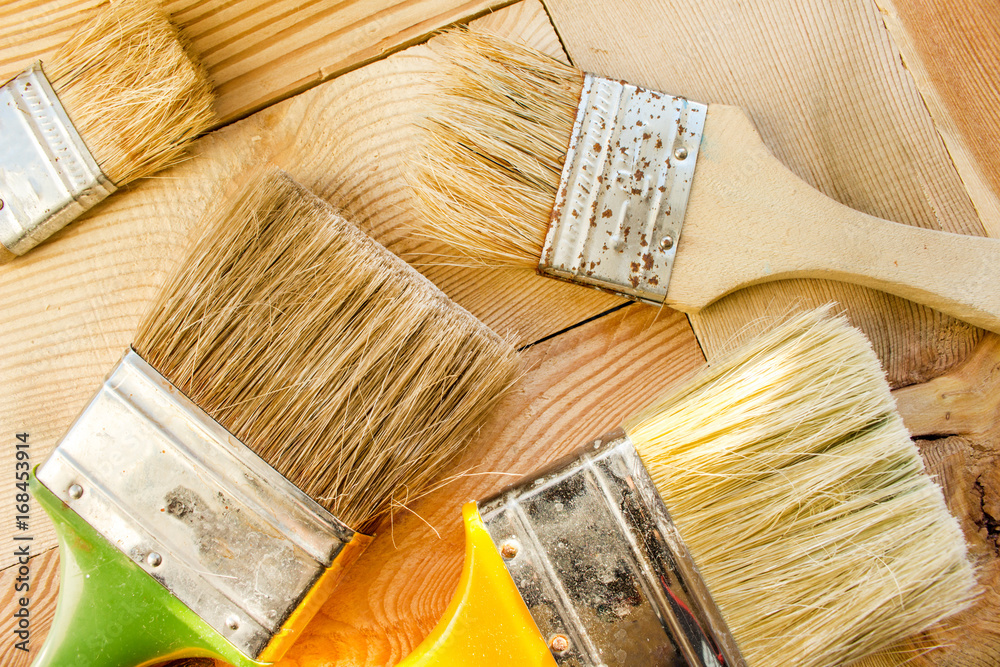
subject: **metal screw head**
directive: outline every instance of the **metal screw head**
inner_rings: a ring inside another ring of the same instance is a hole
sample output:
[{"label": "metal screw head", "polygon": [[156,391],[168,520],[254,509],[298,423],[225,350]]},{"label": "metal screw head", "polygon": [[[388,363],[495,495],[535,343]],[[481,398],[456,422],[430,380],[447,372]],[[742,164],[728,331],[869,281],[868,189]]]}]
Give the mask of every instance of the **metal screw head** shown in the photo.
[{"label": "metal screw head", "polygon": [[239,619],[234,613],[226,618],[226,625],[231,629],[236,631],[239,627]]},{"label": "metal screw head", "polygon": [[73,499],[78,499],[82,496],[84,491],[82,486],[78,484],[72,484],[68,489],[68,495]]},{"label": "metal screw head", "polygon": [[565,635],[557,634],[550,639],[549,646],[550,650],[555,653],[564,653],[569,649],[570,645],[569,640]]},{"label": "metal screw head", "polygon": [[659,244],[660,249],[664,251],[668,250],[672,248],[674,244],[674,239],[669,235],[665,235],[661,240]]},{"label": "metal screw head", "polygon": [[150,567],[155,567],[159,566],[162,562],[162,556],[156,552],[151,552],[146,556],[146,561]]},{"label": "metal screw head", "polygon": [[4,206],[4,203],[2,199],[0,199],[0,210],[2,210]]},{"label": "metal screw head", "polygon": [[675,149],[673,154],[676,159],[681,160],[685,160],[688,156],[688,151],[686,147],[680,146]]},{"label": "metal screw head", "polygon": [[517,555],[518,551],[518,546],[514,543],[508,542],[503,544],[501,548],[501,555],[506,559],[512,559]]}]

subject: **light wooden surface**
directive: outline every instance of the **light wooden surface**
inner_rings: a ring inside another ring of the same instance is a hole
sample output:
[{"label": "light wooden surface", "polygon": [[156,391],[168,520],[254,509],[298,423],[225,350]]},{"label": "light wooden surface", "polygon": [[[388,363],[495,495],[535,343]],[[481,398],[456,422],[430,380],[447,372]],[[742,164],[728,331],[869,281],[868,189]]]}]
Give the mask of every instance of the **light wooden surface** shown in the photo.
[{"label": "light wooden surface", "polygon": [[[427,46],[417,46],[321,85],[202,138],[193,149],[193,159],[106,201],[90,215],[26,256],[0,269],[0,299],[8,315],[0,329],[0,343],[17,352],[0,359],[0,432],[29,431],[33,463],[40,463],[128,343],[142,310],[179,257],[201,212],[226,181],[250,163],[269,159],[346,212],[364,229],[424,272],[456,300],[494,328],[528,345],[623,303],[622,299],[537,277],[526,280],[518,273],[440,265],[437,244],[410,236],[412,210],[402,175],[413,148],[408,130],[433,63]],[[32,552],[41,555],[32,571],[38,578],[34,606],[40,620],[32,635],[35,649],[40,647],[54,595],[54,535],[37,505],[31,519]],[[558,55],[559,44],[540,4],[529,1],[480,19],[493,29],[519,38]],[[664,331],[652,318],[645,325],[667,334],[658,344],[672,354],[671,368],[684,369],[705,361],[683,317],[669,311],[661,314],[670,324]],[[440,521],[460,526],[458,487],[450,487],[420,505],[425,509],[440,504]],[[434,607],[417,626],[411,618],[380,617],[387,627],[399,626],[415,637],[439,609]],[[558,418],[591,425],[589,404],[562,406]],[[0,541],[9,542],[16,529],[6,506],[0,528]],[[5,654],[9,646],[0,644],[0,664],[27,664],[26,656]],[[0,448],[0,469],[13,470],[13,448]],[[500,423],[514,421],[521,413],[521,406],[497,413]],[[596,340],[589,358],[599,357],[610,341]],[[500,448],[507,460],[516,454],[511,437]],[[9,549],[0,554],[0,569],[14,563]],[[609,339],[627,348],[629,338],[618,333]],[[554,379],[551,387],[557,394],[576,391],[576,386],[559,389]],[[606,379],[595,362],[595,381]],[[560,429],[541,420],[536,428]],[[533,452],[529,461],[544,456]]]},{"label": "light wooden surface", "polygon": [[1000,13],[992,0],[973,0],[962,2],[951,0],[875,0],[907,70],[912,76],[959,173],[991,236],[1000,237],[1000,163],[996,159],[995,147],[1000,143],[1000,109],[996,103],[1000,82],[1000,42],[995,38],[1000,31]]},{"label": "light wooden surface", "polygon": [[[468,473],[396,516],[285,662],[296,666],[390,664],[419,642],[447,605],[461,566],[460,504],[502,486],[510,473],[525,473],[605,429],[702,361],[698,343],[712,356],[770,312],[837,299],[871,337],[895,385],[913,385],[946,373],[966,395],[996,376],[982,372],[993,345],[980,331],[895,297],[825,281],[784,281],[752,288],[719,303],[694,321],[700,340],[674,311],[630,305],[576,328],[558,332],[623,303],[614,297],[516,272],[436,266],[435,244],[410,237],[406,226],[412,211],[401,179],[411,147],[405,125],[420,105],[418,93],[429,64],[425,47],[411,48],[274,105],[275,100],[410,43],[439,25],[499,3],[421,2],[187,2],[168,4],[223,87],[220,109],[230,119],[265,105],[269,107],[198,142],[196,159],[108,201],[81,223],[0,272],[0,298],[5,306],[0,342],[15,353],[0,362],[0,432],[31,431],[35,463],[40,462],[129,339],[144,304],[177,260],[188,232],[220,182],[252,160],[270,158],[348,213],[488,323],[526,343],[559,333],[524,352],[531,370],[454,470]],[[769,148],[794,172],[835,199],[865,212],[919,226],[982,234],[990,225],[976,225],[970,182],[944,144],[874,5],[866,0],[796,3],[789,0],[612,2],[548,0],[545,8],[576,65],[709,102],[735,103],[748,109]],[[910,664],[984,667],[1000,661],[998,544],[1000,499],[995,435],[989,413],[969,416],[961,436],[920,442],[931,470],[940,475],[953,510],[960,515],[990,589],[984,603],[956,628],[923,639],[925,648],[939,641],[950,646],[915,658]],[[21,63],[53,49],[92,1],[58,0],[50,3],[21,2],[0,8],[0,15],[21,29],[0,35],[0,71],[17,70]],[[34,509],[36,590],[32,641],[39,647],[54,600],[54,539]],[[532,0],[483,19],[497,30],[557,53],[560,47],[543,8]],[[0,644],[0,664],[28,664]],[[12,470],[7,447],[0,449],[0,470]],[[3,519],[0,540],[9,543],[13,528]],[[0,570],[0,590],[7,590],[11,570]],[[0,569],[11,564],[10,555],[0,554]],[[918,390],[933,395],[941,383]]]},{"label": "light wooden surface", "polygon": [[[958,172],[914,78],[906,68],[876,6],[866,0],[803,3],[786,0],[676,0],[647,2],[623,12],[617,4],[551,0],[546,3],[567,52],[578,67],[704,101],[731,104],[746,109],[770,150],[795,173],[829,196],[864,213],[925,228],[981,235],[992,229],[979,220],[965,181]],[[983,332],[931,310],[880,292],[826,281],[796,280],[753,286],[718,302],[690,319],[708,358],[755,330],[760,317],[834,300],[870,336],[894,386],[917,384],[933,378],[960,364],[979,343]],[[996,506],[982,499],[996,493],[995,477],[981,474],[983,460],[994,458],[998,443],[978,438],[940,461],[936,471],[950,492],[950,509],[961,517],[988,592],[974,610],[958,620],[959,629],[932,634],[922,646],[947,645],[910,659],[917,665],[983,665],[1000,663],[997,620],[1000,615],[1000,557],[995,540]],[[981,107],[999,102],[995,86],[979,85]],[[940,12],[961,15],[965,8],[953,2]],[[988,45],[964,62],[983,54],[989,72],[991,49]],[[924,45],[930,52],[937,33],[926,31]],[[977,28],[986,39],[993,39],[988,24]],[[936,440],[922,443],[928,453],[935,451]]]},{"label": "light wooden surface", "polygon": [[[886,219],[932,229],[983,234],[975,210],[915,86],[905,70],[874,5],[866,0],[803,3],[790,0],[668,0],[653,0],[622,10],[622,4],[553,0],[546,4],[568,53],[578,67],[704,102],[730,104],[746,109],[769,149],[791,170],[824,193],[850,207]],[[832,299],[843,303],[853,318],[873,338],[894,385],[917,383],[944,371],[967,354],[981,333],[899,299],[862,288],[812,281],[790,285],[767,285],[746,290],[691,319],[709,358],[734,339],[751,333],[744,325],[759,315]]]},{"label": "light wooden surface", "polygon": [[[222,184],[253,162],[270,160],[348,214],[360,227],[419,268],[452,297],[499,332],[527,344],[609,309],[622,299],[532,276],[440,265],[435,256],[442,248],[408,234],[412,212],[402,174],[413,147],[407,128],[420,101],[421,85],[433,65],[426,46],[418,46],[343,76],[215,132],[196,143],[191,160],[106,201],[88,216],[24,257],[0,269],[0,301],[13,316],[0,331],[0,345],[13,352],[0,358],[0,384],[5,408],[0,415],[0,432],[30,432],[33,460],[39,464],[128,344],[143,308],[180,257],[189,234],[205,206]],[[559,46],[538,3],[513,7],[483,20],[550,50]],[[13,469],[13,448],[0,449],[0,469]],[[0,523],[0,540],[9,539],[14,529],[10,522]],[[0,567],[11,564],[12,555],[2,553]]]},{"label": "light wooden surface", "polygon": [[[163,6],[191,45],[191,52],[207,67],[218,97],[216,107],[220,124],[230,122],[312,86],[422,40],[444,25],[479,15],[507,4],[512,0],[348,0],[340,2],[317,0],[302,2],[295,0],[163,0]],[[101,0],[45,0],[37,2],[13,2],[0,7],[0,18],[6,26],[17,26],[0,32],[0,79],[5,80],[34,60],[46,58],[82,24]]]}]

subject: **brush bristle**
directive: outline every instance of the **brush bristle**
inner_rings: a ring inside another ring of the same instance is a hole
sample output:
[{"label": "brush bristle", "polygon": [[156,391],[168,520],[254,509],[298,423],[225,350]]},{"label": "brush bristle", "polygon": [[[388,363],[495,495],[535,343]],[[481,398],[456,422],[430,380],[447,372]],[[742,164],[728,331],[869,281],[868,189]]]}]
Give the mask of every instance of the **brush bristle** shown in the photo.
[{"label": "brush bristle", "polygon": [[426,101],[430,111],[421,131],[422,154],[410,179],[422,225],[428,235],[442,240],[476,262],[535,267],[539,261],[583,87],[583,73],[543,54],[493,35],[464,29],[451,32],[436,49],[444,62],[444,70],[432,97]]},{"label": "brush bristle", "polygon": [[111,181],[120,186],[160,170],[179,158],[186,144],[208,128],[213,118],[213,93],[203,68],[189,57],[175,27],[170,23],[154,0],[113,0],[101,8],[94,20],[77,32],[43,67],[57,95],[100,168]]},{"label": "brush bristle", "polygon": [[902,424],[877,359],[864,336],[841,319],[818,311],[798,316],[718,366],[714,366],[631,421],[625,427],[666,504],[743,653],[751,667],[847,665],[897,639],[923,630],[966,607],[974,596],[975,580],[958,523],[947,511],[941,490],[924,471],[921,457]]},{"label": "brush bristle", "polygon": [[332,209],[277,171],[256,176],[202,224],[208,229],[142,320],[134,345],[135,351],[210,415],[286,477],[352,527],[366,532],[387,509],[415,498],[463,446],[518,373],[515,350],[403,262],[334,213]]}]

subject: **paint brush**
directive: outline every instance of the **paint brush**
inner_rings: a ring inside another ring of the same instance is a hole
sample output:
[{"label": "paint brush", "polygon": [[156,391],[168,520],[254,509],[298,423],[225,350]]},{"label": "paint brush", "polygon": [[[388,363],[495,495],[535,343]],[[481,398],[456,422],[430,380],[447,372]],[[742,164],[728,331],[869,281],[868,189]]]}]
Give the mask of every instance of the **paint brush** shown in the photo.
[{"label": "paint brush", "polygon": [[46,63],[35,63],[0,88],[0,155],[4,155],[0,172],[0,264],[27,252],[115,191],[176,161],[190,141],[207,129],[213,117],[213,94],[204,69],[189,56],[178,32],[154,0],[111,0]]},{"label": "paint brush", "polygon": [[787,278],[825,278],[851,282],[908,298],[983,328],[1000,331],[1000,240],[946,233],[894,223],[858,212],[824,196],[789,171],[767,150],[745,112],[732,106],[702,104],[579,71],[534,50],[482,32],[455,30],[436,48],[446,64],[423,121],[423,155],[411,177],[426,234],[444,241],[479,263],[535,268],[543,275],[571,281],[691,313],[744,286]]},{"label": "paint brush", "polygon": [[828,667],[846,665],[967,608],[977,587],[957,520],[949,514],[940,488],[930,478],[895,409],[878,360],[862,333],[821,309],[798,315],[676,388],[615,432],[590,442],[573,455],[481,502],[465,505],[466,562],[457,590],[439,625],[401,665],[665,665],[693,667]]},{"label": "paint brush", "polygon": [[205,231],[144,316],[132,345],[37,473],[33,491],[55,522],[60,540],[60,595],[53,627],[35,666],[126,667],[188,656],[217,658],[237,667],[277,662],[359,553],[379,518],[419,493],[457,453],[518,372],[514,349],[413,270],[280,172],[265,171],[251,177],[198,226]]}]

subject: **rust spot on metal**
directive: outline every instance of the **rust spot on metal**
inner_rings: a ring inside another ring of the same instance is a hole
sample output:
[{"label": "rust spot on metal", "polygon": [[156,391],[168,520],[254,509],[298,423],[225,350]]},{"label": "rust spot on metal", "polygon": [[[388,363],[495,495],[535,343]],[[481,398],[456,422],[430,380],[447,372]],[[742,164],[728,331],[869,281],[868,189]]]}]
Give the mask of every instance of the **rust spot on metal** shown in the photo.
[{"label": "rust spot on metal", "polygon": [[509,559],[513,558],[518,554],[518,549],[516,545],[512,543],[505,543],[501,549],[501,554],[504,558]]},{"label": "rust spot on metal", "polygon": [[595,142],[592,149],[595,152],[600,152],[601,148],[601,144],[599,142]]},{"label": "rust spot on metal", "polygon": [[606,208],[603,212],[601,216],[603,218],[608,218],[612,217],[613,213],[611,209]]},{"label": "rust spot on metal", "polygon": [[569,640],[565,635],[559,634],[553,636],[549,643],[550,650],[556,653],[562,653],[568,650],[570,645]]},{"label": "rust spot on metal", "polygon": [[642,136],[643,140],[647,140],[648,141],[652,136],[652,134],[648,132],[645,132]]},{"label": "rust spot on metal", "polygon": [[647,282],[652,286],[658,286],[658,276],[654,274],[648,278]]},{"label": "rust spot on metal", "polygon": [[643,268],[648,271],[653,267],[654,261],[653,256],[649,253],[644,253],[642,257],[643,261]]},{"label": "rust spot on metal", "polygon": [[640,266],[638,262],[631,262],[630,265],[631,269],[633,273],[638,273]]}]

